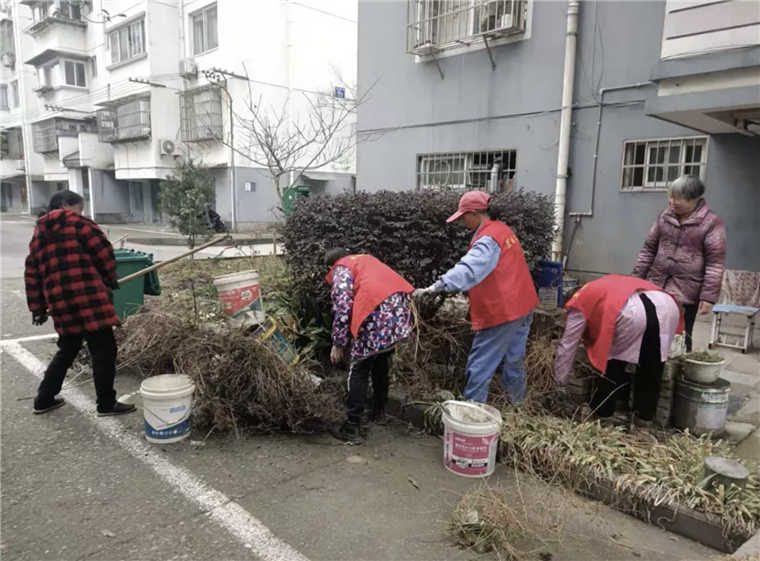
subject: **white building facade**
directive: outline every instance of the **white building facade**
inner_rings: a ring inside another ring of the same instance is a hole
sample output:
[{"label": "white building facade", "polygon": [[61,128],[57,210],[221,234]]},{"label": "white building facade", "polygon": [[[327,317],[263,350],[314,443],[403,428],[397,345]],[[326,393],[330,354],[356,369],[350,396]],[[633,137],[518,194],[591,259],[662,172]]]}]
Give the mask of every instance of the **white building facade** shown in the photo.
[{"label": "white building facade", "polygon": [[[3,157],[0,176],[3,186],[3,210],[37,212],[57,189],[68,188],[85,196],[88,214],[100,222],[160,222],[160,183],[182,158],[192,158],[210,167],[216,183],[216,208],[224,220],[245,231],[276,221],[279,200],[271,177],[245,131],[253,118],[249,106],[265,107],[274,115],[284,115],[289,130],[308,117],[309,99],[335,89],[336,76],[353,85],[356,75],[356,0],[260,0],[252,3],[233,0],[14,0],[3,4],[0,117],[3,136]],[[335,192],[353,187],[353,164],[351,158],[305,173],[296,183],[310,185],[313,191]],[[347,122],[340,135],[353,134],[353,122]]]}]

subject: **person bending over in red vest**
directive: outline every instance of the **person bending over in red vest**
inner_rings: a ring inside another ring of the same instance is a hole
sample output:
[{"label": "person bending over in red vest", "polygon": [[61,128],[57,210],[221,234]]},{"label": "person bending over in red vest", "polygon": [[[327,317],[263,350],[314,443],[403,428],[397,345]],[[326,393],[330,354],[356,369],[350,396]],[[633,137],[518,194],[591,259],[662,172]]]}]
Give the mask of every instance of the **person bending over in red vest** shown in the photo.
[{"label": "person bending over in red vest", "polygon": [[475,335],[467,366],[467,380],[463,395],[465,399],[480,402],[487,401],[489,387],[494,374],[500,364],[504,364],[502,384],[507,390],[512,403],[519,407],[524,400],[526,389],[526,377],[523,364],[527,341],[534,310],[539,304],[537,293],[520,244],[514,232],[505,224],[498,220],[498,214],[489,208],[490,195],[480,191],[464,193],[460,200],[458,211],[448,219],[448,223],[461,219],[469,229],[475,232],[468,253],[438,281],[428,288],[415,291],[416,296],[446,292],[469,292],[470,314]]},{"label": "person bending over in red vest", "polygon": [[112,290],[118,288],[115,257],[111,243],[95,222],[83,216],[84,199],[75,192],[64,190],[53,195],[48,206],[49,211],[38,219],[25,264],[25,284],[27,301],[34,326],[44,325],[50,315],[59,336],[57,353],[48,365],[34,401],[33,412],[37,414],[45,413],[64,405],[64,400],[58,396],[67,372],[86,340],[92,358],[93,374],[97,398],[97,415],[103,416],[127,413],[137,410],[134,405],[117,402],[114,383],[117,348],[113,330],[119,321],[112,302]]},{"label": "person bending over in red vest", "polygon": [[326,253],[325,262],[330,269],[326,279],[332,288],[333,316],[331,359],[333,363],[340,363],[344,358],[346,348],[350,346],[350,365],[348,383],[347,421],[331,432],[335,438],[351,444],[361,443],[362,439],[360,428],[367,399],[369,380],[372,379],[373,395],[372,408],[369,415],[369,420],[381,420],[388,397],[389,385],[389,364],[395,344],[409,337],[413,324],[410,308],[411,294],[414,289],[403,277],[371,255],[353,255],[345,249],[334,249]]},{"label": "person bending over in red vest", "polygon": [[637,364],[633,397],[634,421],[640,426],[649,426],[656,413],[665,361],[676,333],[683,333],[683,318],[679,305],[673,297],[652,283],[631,276],[609,275],[583,285],[565,305],[568,312],[564,335],[558,347],[555,363],[555,380],[562,387],[568,382],[578,344],[583,341],[591,364],[603,374],[597,381],[589,404],[599,418],[607,418],[614,414],[616,402],[627,386],[626,363]]}]

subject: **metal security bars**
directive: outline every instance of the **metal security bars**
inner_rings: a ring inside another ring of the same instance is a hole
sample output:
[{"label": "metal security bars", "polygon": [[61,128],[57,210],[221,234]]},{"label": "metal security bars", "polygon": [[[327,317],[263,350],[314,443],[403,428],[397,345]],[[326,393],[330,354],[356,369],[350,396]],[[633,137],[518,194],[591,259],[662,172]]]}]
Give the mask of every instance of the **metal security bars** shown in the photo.
[{"label": "metal security bars", "polygon": [[638,191],[665,190],[672,181],[685,174],[692,174],[704,179],[707,160],[707,137],[691,137],[666,139],[634,141],[625,141],[621,177],[621,191]]},{"label": "metal security bars", "polygon": [[515,150],[502,150],[498,151],[484,151],[453,153],[425,154],[417,157],[417,189],[454,190],[483,190],[493,192],[510,192],[513,187],[517,168],[516,164],[517,154]]},{"label": "metal security bars", "polygon": [[527,0],[408,0],[407,29],[407,53],[419,55],[435,54],[435,52],[525,32],[527,16]]},{"label": "metal security bars", "polygon": [[21,128],[13,128],[0,131],[0,159],[8,159],[15,160],[22,159],[24,155],[23,138]]},{"label": "metal security bars", "polygon": [[77,137],[80,132],[90,132],[91,128],[90,123],[68,119],[55,118],[33,124],[33,147],[35,152],[43,154],[57,151],[59,146],[58,138],[64,136]]},{"label": "metal security bars", "polygon": [[126,101],[108,108],[98,111],[98,133],[100,142],[116,143],[151,138],[150,98],[140,98]]},{"label": "metal security bars", "polygon": [[221,91],[215,85],[182,92],[180,97],[181,138],[183,142],[192,142],[221,139],[223,132],[222,107]]}]

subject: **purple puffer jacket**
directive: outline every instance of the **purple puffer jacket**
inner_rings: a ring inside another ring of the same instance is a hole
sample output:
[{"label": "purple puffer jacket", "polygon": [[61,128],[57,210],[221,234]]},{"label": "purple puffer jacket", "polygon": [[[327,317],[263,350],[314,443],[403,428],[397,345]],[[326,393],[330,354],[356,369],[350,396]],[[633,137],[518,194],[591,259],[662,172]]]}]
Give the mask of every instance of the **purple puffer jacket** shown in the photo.
[{"label": "purple puffer jacket", "polygon": [[683,304],[696,304],[701,301],[716,303],[719,299],[725,262],[725,249],[726,237],[724,224],[721,218],[710,209],[705,201],[701,199],[692,215],[682,224],[670,208],[662,212],[651,229],[644,245],[638,256],[633,275],[647,280],[669,292]]}]

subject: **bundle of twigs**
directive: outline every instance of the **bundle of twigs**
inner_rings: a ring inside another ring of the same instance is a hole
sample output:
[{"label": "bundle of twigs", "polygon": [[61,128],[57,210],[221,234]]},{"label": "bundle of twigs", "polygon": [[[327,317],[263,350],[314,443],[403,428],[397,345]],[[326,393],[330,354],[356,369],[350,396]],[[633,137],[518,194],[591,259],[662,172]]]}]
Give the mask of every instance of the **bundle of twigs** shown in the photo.
[{"label": "bundle of twigs", "polygon": [[342,414],[342,389],[332,384],[315,385],[310,376],[308,365],[289,366],[267,345],[246,332],[199,327],[192,321],[173,314],[157,305],[131,317],[125,323],[120,344],[121,365],[130,368],[144,376],[174,372],[189,375],[196,385],[193,409],[195,423],[224,431],[271,431],[316,432],[339,420]]},{"label": "bundle of twigs", "polygon": [[460,394],[464,386],[467,358],[472,340],[471,328],[467,318],[467,303],[463,299],[449,298],[435,309],[434,314],[425,309],[425,303],[413,302],[413,312],[415,320],[415,326],[410,338],[398,346],[394,360],[394,384],[417,399],[430,400],[442,391]]},{"label": "bundle of twigs", "polygon": [[662,443],[648,433],[628,433],[622,428],[605,427],[598,423],[577,423],[557,417],[505,411],[502,433],[502,457],[524,470],[571,488],[580,489],[589,482],[579,480],[580,473],[598,483],[612,484],[617,494],[635,508],[649,509],[658,505],[685,506],[703,513],[721,524],[728,537],[748,540],[760,527],[760,468],[751,465],[751,474],[744,491],[734,488],[712,492],[702,474],[704,458],[711,455],[730,457],[728,447],[722,441],[713,441],[707,436],[698,439],[688,434],[677,434]]}]

